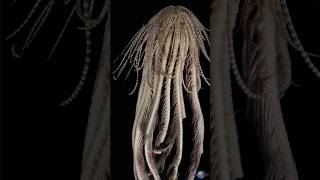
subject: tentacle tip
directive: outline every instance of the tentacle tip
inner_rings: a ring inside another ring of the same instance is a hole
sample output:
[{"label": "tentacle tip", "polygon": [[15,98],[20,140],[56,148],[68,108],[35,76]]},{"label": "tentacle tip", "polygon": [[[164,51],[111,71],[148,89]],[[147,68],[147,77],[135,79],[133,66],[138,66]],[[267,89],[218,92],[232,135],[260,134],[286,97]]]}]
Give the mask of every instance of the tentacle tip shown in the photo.
[{"label": "tentacle tip", "polygon": [[64,101],[60,103],[59,106],[61,107],[65,107],[68,103]]},{"label": "tentacle tip", "polygon": [[131,92],[127,94],[130,96],[134,94],[134,93],[135,92]]},{"label": "tentacle tip", "polygon": [[21,54],[17,53],[15,49],[15,45],[12,45],[11,49],[11,53],[14,57],[18,59],[22,57],[22,52]]},{"label": "tentacle tip", "polygon": [[47,64],[52,58],[52,54],[48,55],[48,56],[45,61]]},{"label": "tentacle tip", "polygon": [[70,104],[74,99],[72,99],[68,98],[70,99],[65,100],[60,103],[59,102],[59,107],[64,107]]},{"label": "tentacle tip", "polygon": [[3,39],[5,40],[6,40],[6,41],[11,39],[13,36],[11,34],[7,36]]},{"label": "tentacle tip", "polygon": [[162,154],[162,151],[158,150],[153,150],[153,153],[156,154]]},{"label": "tentacle tip", "polygon": [[115,74],[113,77],[113,80],[118,80],[118,76],[117,78]]}]

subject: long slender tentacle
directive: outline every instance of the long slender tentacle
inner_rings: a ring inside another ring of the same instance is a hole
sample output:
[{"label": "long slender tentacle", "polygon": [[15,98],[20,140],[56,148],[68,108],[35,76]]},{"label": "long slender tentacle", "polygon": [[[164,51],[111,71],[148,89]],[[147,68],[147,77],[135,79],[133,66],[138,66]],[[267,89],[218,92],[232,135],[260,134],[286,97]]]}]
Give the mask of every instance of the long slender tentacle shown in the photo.
[{"label": "long slender tentacle", "polygon": [[232,23],[231,22],[231,4],[230,0],[227,0],[227,39],[229,52],[230,64],[232,71],[234,74],[236,80],[240,87],[247,96],[254,99],[261,99],[263,95],[259,95],[252,92],[245,84],[242,79],[238,69],[237,66],[234,53],[233,40],[233,35],[232,31],[233,27],[231,27]]},{"label": "long slender tentacle", "polygon": [[29,21],[37,8],[42,0],[37,0],[37,1],[26,18],[20,25],[18,28],[11,33],[5,38],[6,40],[10,39],[19,33],[23,28]]},{"label": "long slender tentacle", "polygon": [[192,91],[193,92],[188,94],[191,107],[193,115],[192,119],[193,129],[193,138],[194,144],[191,155],[191,164],[188,171],[188,179],[190,180],[194,179],[194,175],[198,166],[200,161],[201,155],[203,152],[204,130],[204,121],[202,112],[198,96],[197,77],[196,78],[197,75],[196,68],[194,64],[190,64],[190,69],[189,86]]},{"label": "long slender tentacle", "polygon": [[[156,82],[153,74],[149,74],[149,69],[150,68],[152,68],[152,62],[154,61],[151,61],[146,68],[143,69],[144,73],[142,77],[143,81],[140,87],[139,93],[144,92],[138,98],[138,102],[137,106],[133,132],[133,143],[134,165],[134,173],[137,179],[144,179],[148,178],[148,175],[146,169],[146,165],[144,157],[144,147],[143,143],[145,137],[144,137],[147,120],[148,114],[148,110],[150,107],[152,102],[153,94],[153,87],[155,86]],[[158,55],[158,50],[156,49],[152,55],[153,56],[150,56],[152,59]],[[147,76],[152,76],[152,86],[150,86],[148,78],[145,77]],[[143,90],[145,91],[141,91],[141,86]]]},{"label": "long slender tentacle", "polygon": [[75,10],[75,6],[74,6],[71,11],[68,18],[67,19],[59,35],[58,36],[58,37],[49,54],[47,58],[47,61],[50,60],[54,52],[62,37],[66,29],[66,28],[70,21],[73,15]]},{"label": "long slender tentacle", "polygon": [[[176,152],[174,157],[171,163],[167,172],[168,176],[169,175],[169,179],[172,180],[176,179],[178,175],[178,168],[182,158],[182,146],[183,140],[182,142],[183,135],[182,116],[182,112],[179,98],[180,96],[178,80],[176,78],[173,82],[173,99],[174,109],[173,120],[177,122],[176,129],[177,133],[175,143],[176,148]],[[178,66],[179,68],[181,62],[178,61],[177,67]]]},{"label": "long slender tentacle", "polygon": [[[153,75],[150,70],[155,66],[156,61],[159,56],[159,47],[158,43],[153,44],[153,41],[147,42],[147,49],[149,53],[146,54],[146,57],[152,59],[143,70],[145,74],[142,76],[143,82],[143,87],[145,87],[146,92],[141,96],[146,96],[141,101],[139,96],[138,101],[135,120],[134,125],[136,127],[133,131],[133,138],[134,142],[133,143],[134,165],[134,173],[137,179],[141,179],[148,178],[147,168],[144,156],[144,144],[145,138],[146,126],[148,122],[148,113],[151,106],[154,92],[154,88],[155,88],[157,84],[157,80],[154,73]],[[151,41],[155,38],[156,33],[151,36]],[[152,79],[150,86],[149,78]],[[151,77],[148,78],[148,76],[153,76]],[[141,88],[139,92],[140,94]],[[154,47],[150,46],[153,45]]]},{"label": "long slender tentacle", "polygon": [[181,103],[180,99],[183,98],[181,93],[182,83],[181,78],[182,78],[180,74],[182,64],[185,59],[186,55],[185,55],[187,51],[186,50],[187,40],[185,29],[184,31],[185,25],[181,27],[182,31],[180,32],[181,40],[180,38],[181,43],[180,43],[178,59],[175,69],[175,74],[178,75],[174,78],[173,85],[173,101],[174,109],[173,120],[177,122],[177,138],[175,143],[176,147],[176,153],[171,164],[170,165],[168,171],[170,174],[169,179],[176,179],[178,175],[178,168],[182,158],[183,132],[182,120],[183,120],[183,112]]},{"label": "long slender tentacle", "polygon": [[[198,77],[200,72],[197,71],[197,67],[196,63],[199,60],[195,59],[191,61],[188,61],[186,66],[188,66],[187,71],[187,83],[188,89],[190,89],[192,93],[188,93],[188,99],[189,99],[192,112],[193,137],[194,145],[191,154],[191,163],[189,167],[188,172],[187,179],[194,179],[194,175],[199,164],[201,156],[203,152],[204,129],[204,121],[202,112],[198,96],[198,92],[200,84],[197,81],[201,80]],[[184,58],[185,58],[185,55],[188,50],[188,45],[192,37],[187,37],[187,31],[185,28],[186,42],[186,49],[181,49],[181,54],[178,54]],[[193,55],[192,58],[199,58],[196,52],[199,50],[196,48],[189,49]],[[180,85],[182,83],[180,77]]]},{"label": "long slender tentacle", "polygon": [[80,92],[85,81],[88,73],[89,68],[89,64],[91,60],[90,56],[91,52],[91,47],[90,49],[91,44],[91,40],[90,35],[91,37],[91,33],[88,29],[88,31],[86,31],[86,43],[85,62],[81,75],[80,79],[76,87],[70,96],[59,104],[60,106],[64,106],[68,104],[74,100]]},{"label": "long slender tentacle", "polygon": [[31,44],[33,40],[36,36],[44,23],[52,8],[55,2],[55,0],[52,0],[48,2],[48,3],[37,19],[30,32],[21,50],[20,49],[20,53],[17,53],[15,49],[15,45],[12,45],[11,52],[12,50],[12,55],[17,58],[20,58],[26,48]]},{"label": "long slender tentacle", "polygon": [[[163,102],[164,105],[162,110],[161,121],[161,128],[159,131],[158,136],[156,140],[155,146],[158,147],[164,140],[166,136],[168,129],[169,124],[171,107],[170,98],[172,77],[166,77],[165,85],[164,89]],[[172,56],[171,58],[167,72],[168,74],[172,74],[176,61],[178,52],[178,48],[180,39],[180,34],[174,36],[173,44],[174,44]]]},{"label": "long slender tentacle", "polygon": [[[154,157],[152,145],[153,137],[153,133],[156,123],[156,118],[160,101],[161,94],[163,81],[164,77],[161,73],[155,73],[155,78],[157,78],[157,83],[156,85],[152,102],[153,102],[150,108],[150,113],[148,116],[149,121],[147,125],[146,131],[145,148],[145,154],[147,163],[155,179],[160,179],[160,177],[156,167],[156,165]],[[160,63],[161,70],[165,69],[167,62],[173,34],[173,28],[169,33],[166,39],[164,50],[162,53]]]},{"label": "long slender tentacle", "polygon": [[[149,81],[145,78],[148,71],[147,67],[144,71],[142,78],[143,78],[143,81],[140,87],[139,93],[143,94],[142,96],[138,96],[138,101],[137,108],[136,112],[138,112],[136,115],[134,122],[133,130],[132,135],[132,140],[133,152],[135,157],[140,157],[140,159],[134,158],[134,172],[137,179],[139,179],[142,177],[148,177],[144,174],[141,174],[145,169],[144,159],[142,158],[143,156],[143,150],[141,147],[139,150],[139,145],[141,146],[142,141],[143,143],[142,134],[138,134],[142,132],[141,128],[142,128],[146,121],[147,114],[147,110],[151,105],[152,93],[152,89],[146,81]],[[136,138],[141,138],[141,140],[140,141]],[[136,166],[138,162],[139,166]]]},{"label": "long slender tentacle", "polygon": [[297,34],[294,28],[293,22],[292,22],[288,7],[287,6],[286,0],[280,0],[281,8],[282,6],[282,11],[285,21],[286,24],[288,28],[289,33],[291,36],[294,44],[293,48],[294,46],[298,52],[299,51],[305,62],[311,71],[319,78],[320,78],[320,72],[319,70],[313,63],[310,59],[307,52],[305,51],[303,46],[299,39]]},{"label": "long slender tentacle", "polygon": [[[92,12],[90,9],[90,3],[86,0],[84,0],[81,8],[81,0],[77,0],[74,6],[75,11],[76,11],[79,18],[85,23],[85,27],[88,27],[84,29],[85,32],[86,42],[85,63],[82,71],[80,79],[76,87],[73,91],[70,96],[69,96],[58,105],[63,106],[64,106],[68,104],[74,100],[77,97],[81,90],[83,86],[86,79],[89,68],[89,66],[91,59],[91,29],[94,27],[90,28],[89,27],[91,26]],[[109,0],[105,0],[105,2],[101,11],[101,15],[99,23],[101,23],[105,16],[110,6],[109,7],[110,3]],[[92,7],[95,4],[91,3]]]}]

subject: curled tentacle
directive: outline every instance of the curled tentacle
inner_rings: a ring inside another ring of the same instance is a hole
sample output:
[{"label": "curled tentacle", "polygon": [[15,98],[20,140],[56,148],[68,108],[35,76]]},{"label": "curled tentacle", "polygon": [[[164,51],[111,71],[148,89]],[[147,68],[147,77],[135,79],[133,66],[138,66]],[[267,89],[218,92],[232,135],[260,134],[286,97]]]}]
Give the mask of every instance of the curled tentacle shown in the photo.
[{"label": "curled tentacle", "polygon": [[76,87],[71,94],[71,95],[64,100],[60,103],[60,106],[64,106],[70,103],[77,97],[81,90],[83,86],[86,79],[89,68],[89,66],[91,59],[91,32],[90,30],[97,25],[100,24],[106,15],[109,8],[110,2],[106,0],[105,1],[99,14],[99,20],[95,22],[95,26],[92,26],[92,20],[93,22],[92,14],[92,10],[94,5],[93,0],[89,2],[86,0],[84,0],[82,4],[80,0],[77,0],[72,11],[72,15],[74,10],[75,10],[79,18],[84,22],[85,26],[84,31],[85,29],[86,43],[85,62],[81,75],[80,79]]},{"label": "curled tentacle", "polygon": [[231,19],[231,9],[230,0],[228,0],[227,3],[227,26],[227,40],[229,53],[230,63],[231,68],[237,82],[240,87],[247,96],[253,99],[259,99],[263,98],[263,95],[253,93],[245,84],[242,79],[236,63],[233,46],[233,37]]},{"label": "curled tentacle", "polygon": [[[37,19],[29,33],[25,42],[22,48],[19,53],[15,50],[15,45],[12,46],[12,53],[14,57],[19,58],[21,57],[25,50],[25,49],[29,47],[33,40],[36,36],[44,23],[50,12],[55,2],[56,1],[52,0],[48,2],[46,6],[41,13]],[[22,23],[18,29],[9,35],[6,39],[8,39],[16,35],[24,26],[29,20],[32,15],[34,10],[35,10],[38,5],[38,3],[37,2],[33,9],[29,15],[30,17],[26,17],[28,18]]]},{"label": "curled tentacle", "polygon": [[307,53],[304,48],[298,37],[297,32],[296,32],[292,21],[291,18],[288,7],[287,6],[286,0],[280,0],[280,6],[282,10],[283,16],[282,14],[284,20],[287,27],[287,30],[290,36],[289,37],[291,36],[291,40],[290,38],[289,41],[297,51],[299,51],[302,57],[309,68],[319,79],[320,77],[320,72],[319,70],[313,63],[310,59],[309,56],[310,54],[314,55],[316,54],[311,53]]}]

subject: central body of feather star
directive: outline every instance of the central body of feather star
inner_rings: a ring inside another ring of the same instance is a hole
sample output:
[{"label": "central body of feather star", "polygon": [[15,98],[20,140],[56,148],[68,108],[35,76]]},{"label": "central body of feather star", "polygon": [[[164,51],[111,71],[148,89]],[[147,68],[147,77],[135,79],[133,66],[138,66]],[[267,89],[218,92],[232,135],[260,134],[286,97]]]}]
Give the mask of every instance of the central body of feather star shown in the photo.
[{"label": "central body of feather star", "polygon": [[[205,47],[204,40],[208,41],[208,36],[204,27],[194,15],[186,8],[179,6],[170,6],[163,9],[154,16],[134,37],[125,51],[124,56],[118,67],[114,72],[116,79],[127,67],[129,74],[133,67],[137,74],[137,82],[133,92],[138,86],[139,76],[139,72],[142,71],[136,108],[135,120],[132,135],[134,169],[135,179],[153,179],[158,180],[162,177],[167,177],[164,179],[177,179],[178,173],[178,168],[182,158],[183,131],[182,120],[187,116],[192,117],[193,133],[193,147],[190,158],[190,164],[187,176],[187,179],[194,179],[194,175],[200,161],[201,155],[203,152],[204,126],[203,117],[198,96],[198,92],[201,86],[201,77],[209,84],[202,71],[199,60],[200,50],[202,51],[205,57],[209,60]],[[190,104],[191,112],[186,114],[184,98],[185,93]],[[168,155],[172,154],[172,158]]]}]

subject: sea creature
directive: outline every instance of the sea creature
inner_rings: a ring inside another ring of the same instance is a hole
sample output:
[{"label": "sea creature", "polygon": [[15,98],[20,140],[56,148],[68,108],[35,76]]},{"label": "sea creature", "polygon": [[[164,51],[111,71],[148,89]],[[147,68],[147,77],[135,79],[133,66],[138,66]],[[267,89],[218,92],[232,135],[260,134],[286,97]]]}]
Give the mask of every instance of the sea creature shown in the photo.
[{"label": "sea creature", "polygon": [[[191,154],[191,159],[187,177],[189,179],[194,179],[194,175],[199,164],[201,156],[203,152],[204,128],[203,115],[198,96],[198,92],[201,87],[201,77],[208,85],[209,83],[202,70],[200,63],[200,49],[205,57],[209,60],[204,41],[210,42],[205,28],[191,11],[181,6],[168,6],[159,12],[144,26],[137,33],[124,51],[124,57],[117,60],[118,66],[113,73],[116,79],[124,72],[128,69],[128,74],[133,68],[137,75],[136,85],[131,93],[135,91],[139,83],[140,72],[142,72],[139,89],[133,130],[132,133],[132,143],[134,162],[134,173],[136,179],[149,179],[151,175],[155,180],[159,180],[163,176],[172,179],[177,179],[178,173],[178,168],[182,158],[183,136],[183,119],[190,115],[192,116],[193,134],[193,148]],[[187,113],[185,109],[185,102],[184,93],[188,98],[191,109],[191,113]],[[166,175],[161,175],[167,161],[170,165],[166,171]],[[174,157],[168,161],[169,154],[174,150]]]}]

